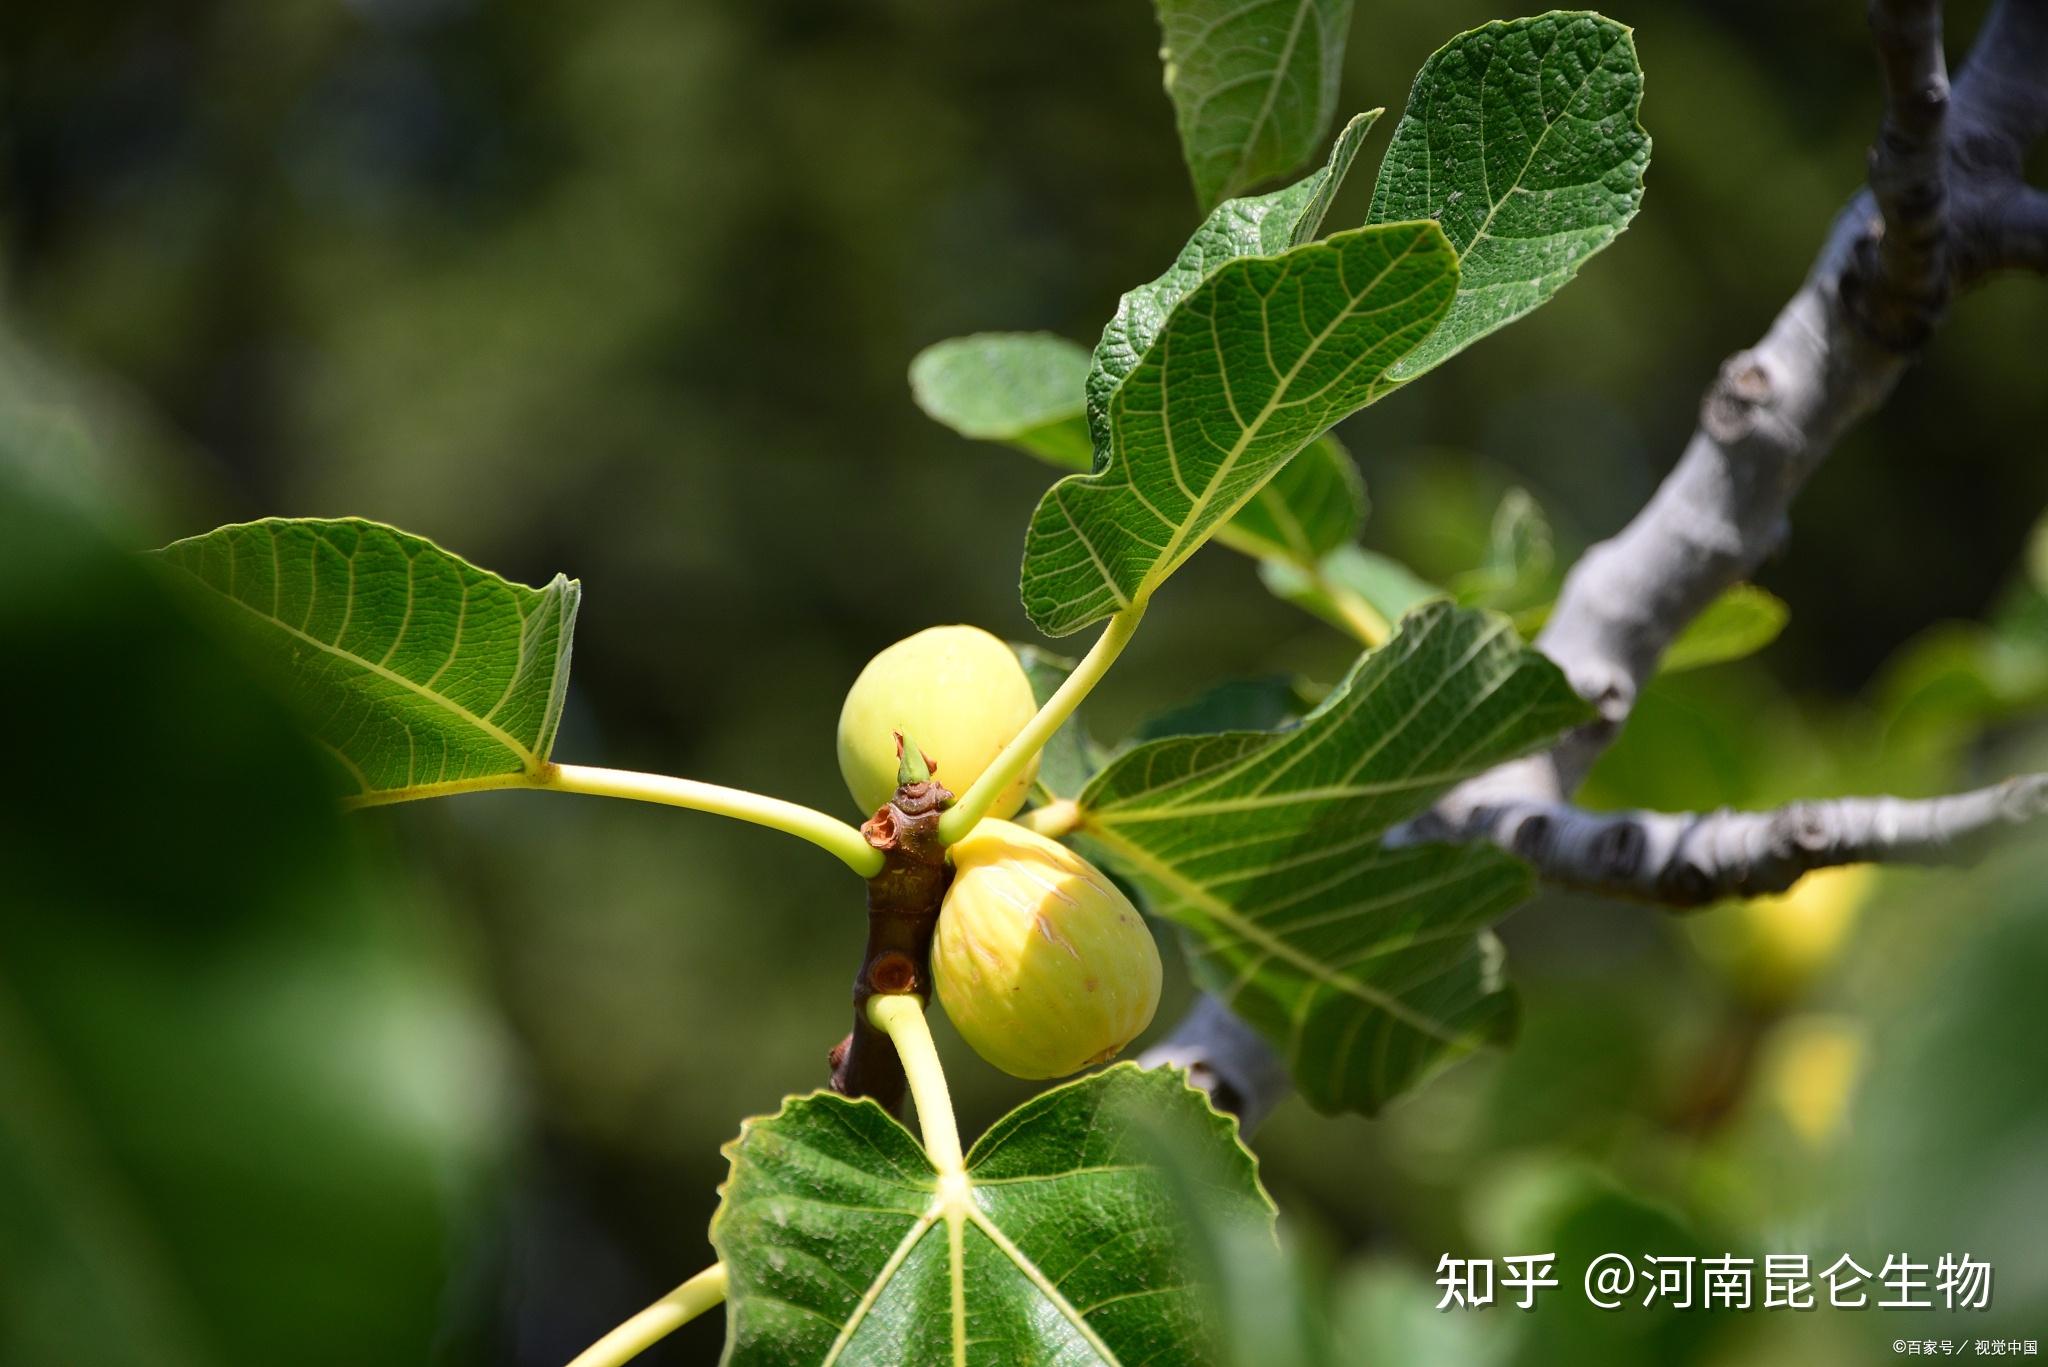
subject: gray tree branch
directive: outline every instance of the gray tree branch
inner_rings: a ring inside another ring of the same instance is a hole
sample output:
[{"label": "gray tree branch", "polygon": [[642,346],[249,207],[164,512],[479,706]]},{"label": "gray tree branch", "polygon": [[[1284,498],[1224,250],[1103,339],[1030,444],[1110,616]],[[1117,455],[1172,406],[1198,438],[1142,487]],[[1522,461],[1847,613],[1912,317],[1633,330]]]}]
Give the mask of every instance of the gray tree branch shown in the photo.
[{"label": "gray tree branch", "polygon": [[[1869,0],[1887,99],[1866,187],[1839,214],[1805,280],[1757,344],[1727,359],[1702,402],[1698,425],[1676,466],[1642,510],[1617,535],[1590,548],[1567,576],[1558,604],[1535,645],[1558,664],[1598,716],[1549,752],[1482,775],[1447,797],[1430,819],[1453,831],[1473,827],[1499,841],[1504,827],[1482,815],[1527,804],[1564,804],[1622,725],[1672,639],[1716,596],[1749,574],[1783,542],[1793,499],[1845,431],[1882,404],[1939,319],[1950,294],[2004,268],[2048,270],[2048,208],[2023,179],[2025,155],[2048,127],[2048,0],[1996,0],[1951,91],[1942,58],[1939,5],[1932,0]],[[1146,1059],[1191,1065],[1246,1116],[1264,1115],[1285,1091],[1268,1049],[1230,1012],[1206,1003]]]},{"label": "gray tree branch", "polygon": [[1964,862],[1998,832],[2048,815],[2048,775],[2035,773],[1971,792],[1916,801],[1892,797],[1858,797],[1802,802],[1764,813],[1723,810],[1703,813],[1590,812],[1559,802],[1517,801],[1470,809],[1456,829],[1434,819],[1415,824],[1412,839],[1487,840],[1520,854],[1545,881],[1561,886],[1680,908],[1786,891],[1807,871],[1853,863],[1938,865]]}]

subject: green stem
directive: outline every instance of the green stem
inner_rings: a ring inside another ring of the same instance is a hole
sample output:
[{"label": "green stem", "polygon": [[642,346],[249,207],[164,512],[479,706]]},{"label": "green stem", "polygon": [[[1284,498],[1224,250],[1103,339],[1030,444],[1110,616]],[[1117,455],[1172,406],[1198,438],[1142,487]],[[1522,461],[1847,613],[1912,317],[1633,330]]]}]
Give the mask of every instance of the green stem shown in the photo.
[{"label": "green stem", "polygon": [[1097,684],[1134,635],[1145,609],[1141,600],[1113,616],[1098,639],[1062,685],[940,820],[937,834],[942,844],[952,844],[965,836],[982,819],[997,798],[1055,734]]},{"label": "green stem", "polygon": [[669,776],[578,765],[552,765],[531,781],[530,786],[544,790],[580,793],[646,801],[717,814],[783,831],[829,851],[864,879],[874,877],[883,868],[884,857],[851,825],[802,805],[741,790]]},{"label": "green stem", "polygon": [[870,1023],[889,1037],[903,1063],[928,1155],[941,1177],[956,1176],[964,1172],[964,1161],[950,1095],[921,999],[911,993],[873,996],[866,1007]]},{"label": "green stem", "polygon": [[728,1288],[727,1267],[719,1261],[624,1322],[572,1360],[568,1367],[619,1367],[705,1311],[725,1301]]},{"label": "green stem", "polygon": [[1374,648],[1384,645],[1391,635],[1391,626],[1384,615],[1361,595],[1331,579],[1318,567],[1312,571],[1312,578],[1344,621],[1348,630],[1364,645]]}]

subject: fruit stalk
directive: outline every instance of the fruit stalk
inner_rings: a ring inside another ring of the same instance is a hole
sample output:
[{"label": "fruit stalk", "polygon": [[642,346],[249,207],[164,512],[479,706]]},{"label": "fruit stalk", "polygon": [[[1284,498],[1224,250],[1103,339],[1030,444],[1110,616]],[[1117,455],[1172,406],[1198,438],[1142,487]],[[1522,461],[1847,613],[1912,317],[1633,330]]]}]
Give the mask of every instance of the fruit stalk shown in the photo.
[{"label": "fruit stalk", "polygon": [[904,783],[890,803],[880,808],[860,830],[882,859],[881,871],[868,880],[869,931],[861,965],[853,984],[854,1029],[831,1052],[832,1090],[849,1097],[871,1096],[893,1114],[900,1111],[907,1082],[902,1060],[890,1038],[869,1018],[868,1003],[877,996],[913,994],[928,1002],[934,990],[929,957],[943,899],[954,873],[937,835],[941,812],[953,795],[934,779]]}]

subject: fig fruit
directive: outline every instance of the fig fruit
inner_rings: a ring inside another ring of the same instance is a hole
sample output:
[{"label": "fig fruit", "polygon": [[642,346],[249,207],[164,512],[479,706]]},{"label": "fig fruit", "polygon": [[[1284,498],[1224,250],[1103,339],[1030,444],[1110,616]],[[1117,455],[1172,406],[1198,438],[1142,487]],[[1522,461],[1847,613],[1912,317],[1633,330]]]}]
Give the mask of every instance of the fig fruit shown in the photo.
[{"label": "fig fruit", "polygon": [[1005,820],[985,819],[949,850],[957,872],[942,904],[931,959],[938,998],[957,1030],[983,1058],[1009,1074],[1034,1080],[1064,1076],[1112,1058],[1151,1022],[1161,991],[1161,960],[1151,930],[1129,900],[1094,866],[1067,847]]},{"label": "fig fruit", "polygon": [[[907,735],[936,766],[934,776],[957,796],[965,792],[1038,710],[1028,678],[1012,650],[996,636],[970,625],[931,627],[884,649],[863,670],[848,693],[838,724],[838,754],[842,774],[857,805],[870,812],[888,802],[898,787],[897,732]],[[1008,817],[1020,809],[1037,774],[1036,756],[989,808],[989,816]]]}]

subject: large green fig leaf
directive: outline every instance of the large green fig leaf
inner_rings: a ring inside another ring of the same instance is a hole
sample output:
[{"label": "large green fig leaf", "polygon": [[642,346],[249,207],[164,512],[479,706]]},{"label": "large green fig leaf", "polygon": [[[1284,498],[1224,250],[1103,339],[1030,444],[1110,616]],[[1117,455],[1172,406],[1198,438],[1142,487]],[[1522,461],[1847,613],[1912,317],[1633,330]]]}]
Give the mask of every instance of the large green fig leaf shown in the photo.
[{"label": "large green fig leaf", "polygon": [[1174,105],[1184,154],[1199,202],[1205,209],[1246,187],[1290,171],[1310,157],[1334,111],[1345,40],[1351,18],[1352,0],[1155,0],[1161,29],[1165,88]]},{"label": "large green fig leaf", "polygon": [[[1192,1185],[1207,1208],[1270,1232],[1273,1211],[1233,1125],[1175,1071],[1122,1064],[1033,1098],[994,1125],[967,1154],[964,1173],[941,1174],[908,1131],[873,1102],[820,1093],[791,1100],[773,1117],[749,1121],[726,1151],[732,1167],[710,1234],[730,1276],[727,1363],[735,1367],[805,1363],[827,1367],[977,1364],[997,1367],[1214,1361],[1215,1324],[1180,1204]],[[1198,1185],[1169,1169],[1193,1155],[1202,1169]]]},{"label": "large green fig leaf", "polygon": [[1435,327],[1457,287],[1456,256],[1434,223],[1369,226],[1267,257],[1233,259],[1217,269],[1175,306],[1166,324],[1111,399],[1109,460],[1093,474],[1070,476],[1053,485],[1030,521],[1020,590],[1028,613],[1042,632],[1065,636],[1148,596],[1289,459],[1330,426],[1393,388],[1388,371]]},{"label": "large green fig leaf", "polygon": [[1369,222],[1436,219],[1460,256],[1459,294],[1442,326],[1392,369],[1395,380],[1412,379],[1546,301],[1630,222],[1639,205],[1651,141],[1637,120],[1643,81],[1629,28],[1595,14],[1560,12],[1490,24],[1460,35],[1430,57],[1420,71],[1376,181]]},{"label": "large green fig leaf", "polygon": [[1295,183],[1269,194],[1227,201],[1210,212],[1163,274],[1125,293],[1097,343],[1086,378],[1087,419],[1099,467],[1111,453],[1110,402],[1116,390],[1157,340],[1174,308],[1225,262],[1248,256],[1272,256],[1313,241],[1366,136],[1383,111],[1376,109],[1356,115],[1337,136],[1323,166]]},{"label": "large green fig leaf", "polygon": [[1320,1109],[1374,1110],[1443,1059],[1502,1036],[1514,1018],[1497,945],[1485,930],[1526,895],[1530,877],[1521,863],[1490,847],[1382,844],[1382,836],[1465,778],[1540,747],[1589,714],[1554,664],[1517,643],[1504,618],[1435,602],[1414,612],[1386,646],[1363,656],[1346,681],[1294,729],[1160,740],[1126,752],[1095,777],[1081,796],[1080,840],[1145,890],[1150,907],[1186,928],[1198,978],[1285,1053],[1300,1089]]},{"label": "large green fig leaf", "polygon": [[174,543],[156,554],[194,582],[284,690],[324,747],[336,758],[355,801],[375,804],[497,785],[545,771],[563,707],[580,585],[559,575],[541,590],[507,582],[418,537],[365,520],[272,519],[236,525]]}]

